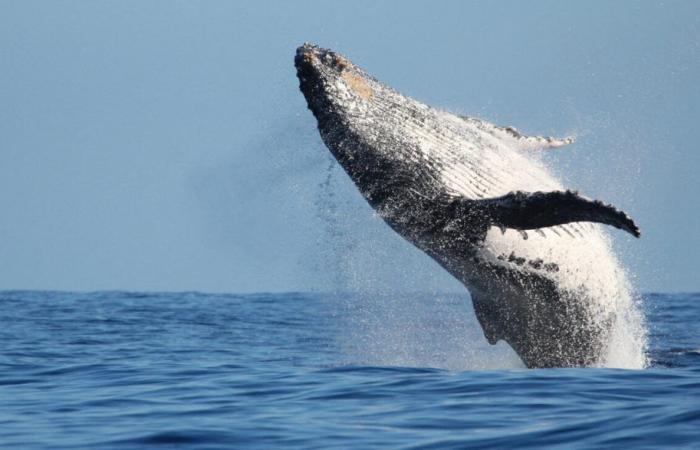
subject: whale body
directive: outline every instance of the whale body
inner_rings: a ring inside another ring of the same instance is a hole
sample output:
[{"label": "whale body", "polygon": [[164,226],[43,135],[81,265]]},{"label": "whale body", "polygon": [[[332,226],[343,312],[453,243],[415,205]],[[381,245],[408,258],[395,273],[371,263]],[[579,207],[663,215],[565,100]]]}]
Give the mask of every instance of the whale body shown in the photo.
[{"label": "whale body", "polygon": [[601,224],[611,225],[639,237],[639,229],[625,213],[599,201],[593,201],[563,187],[535,157],[538,151],[570,144],[574,140],[524,135],[511,127],[500,127],[479,119],[459,116],[427,106],[388,87],[339,54],[307,43],[297,49],[295,64],[301,90],[316,120],[323,141],[375,211],[392,229],[428,255],[466,286],[471,295],[474,311],[489,343],[506,340],[528,367],[570,367],[603,365],[620,311],[619,300],[630,296],[625,274],[614,255]]}]

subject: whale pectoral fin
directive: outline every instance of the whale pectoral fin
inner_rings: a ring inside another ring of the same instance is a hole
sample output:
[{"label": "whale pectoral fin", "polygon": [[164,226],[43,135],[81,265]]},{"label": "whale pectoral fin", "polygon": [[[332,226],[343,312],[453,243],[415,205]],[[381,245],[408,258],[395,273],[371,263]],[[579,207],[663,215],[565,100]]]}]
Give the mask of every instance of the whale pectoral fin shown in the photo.
[{"label": "whale pectoral fin", "polygon": [[605,204],[597,200],[591,200],[581,196],[575,191],[565,191],[541,192],[512,192],[501,197],[479,200],[475,201],[482,213],[486,215],[493,225],[520,230],[527,230],[548,227],[565,224],[571,222],[595,222],[609,225],[628,232],[636,237],[640,237],[640,230],[631,218],[611,205]]},{"label": "whale pectoral fin", "polygon": [[574,137],[559,138],[543,136],[529,136],[521,133],[513,127],[501,127],[482,120],[465,116],[461,116],[465,121],[494,136],[510,143],[520,150],[529,150],[552,149],[557,148],[574,143],[575,141]]},{"label": "whale pectoral fin", "polygon": [[558,138],[543,136],[528,136],[520,134],[513,128],[507,126],[506,130],[513,135],[517,142],[517,147],[522,150],[552,149],[557,148],[574,143],[575,141],[574,137]]},{"label": "whale pectoral fin", "polygon": [[492,134],[505,140],[514,142],[516,147],[521,150],[536,150],[557,148],[574,143],[575,141],[574,137],[558,138],[543,136],[528,136],[521,133],[513,127],[505,127],[493,126]]},{"label": "whale pectoral fin", "polygon": [[499,326],[498,314],[494,303],[480,294],[470,291],[470,293],[475,314],[482,328],[485,337],[490,345],[495,345],[499,340],[503,338],[502,331]]}]

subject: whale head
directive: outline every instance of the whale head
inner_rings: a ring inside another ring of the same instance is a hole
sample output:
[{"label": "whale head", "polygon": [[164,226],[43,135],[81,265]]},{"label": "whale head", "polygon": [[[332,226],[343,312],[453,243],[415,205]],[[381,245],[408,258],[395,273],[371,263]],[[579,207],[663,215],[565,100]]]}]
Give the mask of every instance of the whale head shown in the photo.
[{"label": "whale head", "polygon": [[416,176],[426,168],[416,158],[421,137],[432,131],[424,120],[412,120],[420,115],[418,109],[427,108],[384,85],[338,53],[307,43],[297,49],[295,61],[300,87],[309,108],[317,119],[321,137],[329,149],[357,186],[363,195],[375,208],[390,197],[404,195],[407,189],[425,177]]}]

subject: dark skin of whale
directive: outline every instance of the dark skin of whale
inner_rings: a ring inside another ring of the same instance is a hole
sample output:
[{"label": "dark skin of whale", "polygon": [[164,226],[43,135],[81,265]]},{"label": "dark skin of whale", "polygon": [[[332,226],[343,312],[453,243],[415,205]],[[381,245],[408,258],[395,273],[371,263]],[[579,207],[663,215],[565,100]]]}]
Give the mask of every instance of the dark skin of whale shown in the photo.
[{"label": "dark skin of whale", "polygon": [[[514,251],[499,254],[490,248],[492,241],[500,245],[498,234],[488,232],[494,227],[503,231],[504,238],[519,232],[530,253],[540,235],[552,236],[545,243],[556,248],[558,240],[594,238],[598,235],[575,223],[594,222],[609,225],[639,237],[639,229],[628,215],[610,205],[586,198],[571,190],[533,191],[516,190],[489,196],[500,188],[498,178],[490,174],[490,167],[478,164],[491,147],[499,151],[503,142],[519,149],[552,148],[567,144],[573,140],[523,136],[511,127],[498,127],[476,119],[455,117],[435,110],[399,94],[368,75],[341,55],[306,43],[296,51],[295,63],[301,90],[315,118],[323,141],[369,203],[392,229],[430,256],[469,289],[476,315],[490,344],[505,339],[528,367],[579,367],[600,364],[615,320],[615,312],[596,308],[594,290],[584,283],[573,287],[562,281],[564,269],[570,270],[571,263],[521,256]],[[465,176],[450,184],[454,167],[465,172]],[[455,191],[455,183],[461,183],[463,193]]]}]

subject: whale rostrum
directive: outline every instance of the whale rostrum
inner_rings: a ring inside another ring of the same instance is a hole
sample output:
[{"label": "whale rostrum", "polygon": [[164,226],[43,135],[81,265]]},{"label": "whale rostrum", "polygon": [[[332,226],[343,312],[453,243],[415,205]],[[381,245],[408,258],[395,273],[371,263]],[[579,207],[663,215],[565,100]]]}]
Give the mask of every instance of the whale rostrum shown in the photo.
[{"label": "whale rostrum", "polygon": [[297,49],[295,63],[302,93],[318,123],[319,132],[325,144],[356,185],[362,195],[391,228],[435,260],[469,289],[476,315],[490,344],[504,339],[529,367],[572,367],[604,364],[619,312],[619,298],[629,295],[625,274],[613,254],[600,224],[610,225],[638,237],[641,232],[630,217],[614,207],[564,188],[538,160],[536,151],[570,145],[574,139],[523,135],[513,127],[500,127],[476,118],[462,117],[427,106],[384,85],[340,54],[307,43]]}]

